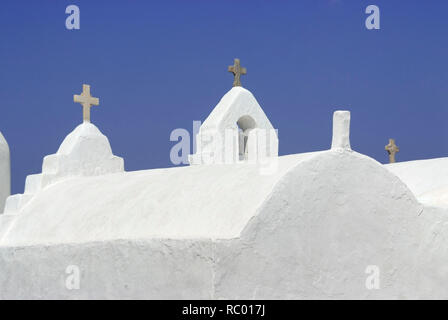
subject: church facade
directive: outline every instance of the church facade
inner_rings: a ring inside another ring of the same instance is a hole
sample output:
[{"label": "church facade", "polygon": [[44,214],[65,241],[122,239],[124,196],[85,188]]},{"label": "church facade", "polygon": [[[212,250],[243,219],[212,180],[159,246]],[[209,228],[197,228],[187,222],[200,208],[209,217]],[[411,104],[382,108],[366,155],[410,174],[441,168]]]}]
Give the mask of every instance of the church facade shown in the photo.
[{"label": "church facade", "polygon": [[[384,165],[350,148],[350,111],[336,111],[333,115],[333,136],[329,138],[329,150],[278,156],[278,135],[268,118],[250,91],[241,87],[240,77],[246,71],[236,62],[230,71],[235,74],[234,86],[221,100],[202,125],[196,139],[197,151],[189,157],[191,166],[131,172],[124,171],[124,160],[114,155],[109,141],[90,120],[90,106],[96,103],[89,91],[74,100],[83,104],[83,123],[67,136],[56,154],[45,157],[41,174],[28,177],[24,194],[10,196],[0,220],[0,299],[277,299],[377,299],[448,298],[446,263],[448,256],[448,170],[442,169],[431,175],[435,168],[448,168],[448,158]],[[369,270],[376,270],[377,276],[372,287]]]}]

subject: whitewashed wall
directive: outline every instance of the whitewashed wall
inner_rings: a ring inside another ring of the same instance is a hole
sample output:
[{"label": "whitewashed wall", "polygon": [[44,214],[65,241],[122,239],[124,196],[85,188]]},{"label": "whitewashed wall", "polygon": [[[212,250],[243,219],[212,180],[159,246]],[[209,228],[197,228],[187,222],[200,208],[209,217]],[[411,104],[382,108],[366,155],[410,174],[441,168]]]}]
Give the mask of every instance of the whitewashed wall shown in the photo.
[{"label": "whitewashed wall", "polygon": [[[425,207],[419,204],[406,186],[383,166],[372,159],[354,152],[336,151],[317,153],[290,170],[276,185],[239,237],[226,240],[160,239],[99,241],[82,244],[37,245],[22,247],[0,247],[0,298],[62,298],[67,299],[90,298],[213,299],[225,298],[238,299],[297,299],[310,298],[343,299],[347,298],[364,299],[448,298],[446,267],[448,244],[447,211]],[[80,290],[68,290],[64,284],[68,276],[65,272],[68,265],[78,265],[81,272]],[[380,288],[371,290],[366,288],[366,269],[371,264],[380,269]]]}]

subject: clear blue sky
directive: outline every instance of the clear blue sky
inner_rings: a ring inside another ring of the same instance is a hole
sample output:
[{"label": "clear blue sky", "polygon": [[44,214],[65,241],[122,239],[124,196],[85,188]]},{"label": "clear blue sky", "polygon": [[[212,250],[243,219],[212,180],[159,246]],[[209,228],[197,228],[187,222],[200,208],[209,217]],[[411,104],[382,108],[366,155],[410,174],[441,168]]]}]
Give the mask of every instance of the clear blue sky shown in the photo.
[{"label": "clear blue sky", "polygon": [[[331,145],[331,113],[338,108],[351,110],[351,140],[353,149],[387,163],[387,155],[384,149],[389,137],[395,138],[401,150],[397,157],[399,161],[448,156],[448,42],[448,1],[356,0],[235,1],[231,0],[199,1],[123,1],[2,0],[0,6],[0,128],[9,143],[12,155],[12,187],[14,193],[22,192],[26,175],[41,172],[42,158],[56,151],[65,136],[81,123],[82,115],[81,105],[73,103],[73,95],[81,92],[83,82],[92,85],[92,95],[100,98],[101,105],[92,109],[92,120],[109,139],[115,154],[124,157],[126,171],[171,166],[169,152],[174,143],[169,141],[170,132],[176,128],[192,129],[192,120],[204,120],[222,96],[232,87],[232,77],[227,68],[237,56],[248,70],[248,75],[243,77],[243,86],[252,91],[279,133],[281,155],[326,149]],[[370,4],[379,5],[381,12],[381,30],[370,31],[365,28],[365,8]],[[79,5],[81,12],[81,30],[65,29],[65,7],[70,4]]]}]

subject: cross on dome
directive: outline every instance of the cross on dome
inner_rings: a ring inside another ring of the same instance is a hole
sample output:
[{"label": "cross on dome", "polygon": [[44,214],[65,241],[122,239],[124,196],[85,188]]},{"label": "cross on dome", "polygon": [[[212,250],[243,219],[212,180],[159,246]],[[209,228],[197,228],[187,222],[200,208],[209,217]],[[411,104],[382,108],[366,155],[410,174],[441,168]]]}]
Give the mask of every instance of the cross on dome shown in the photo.
[{"label": "cross on dome", "polygon": [[74,95],[74,102],[76,102],[82,104],[83,108],[83,121],[86,122],[90,122],[90,108],[93,106],[98,106],[99,104],[99,99],[95,97],[92,97],[90,93],[90,85],[84,84],[83,85],[83,92],[79,95]]}]

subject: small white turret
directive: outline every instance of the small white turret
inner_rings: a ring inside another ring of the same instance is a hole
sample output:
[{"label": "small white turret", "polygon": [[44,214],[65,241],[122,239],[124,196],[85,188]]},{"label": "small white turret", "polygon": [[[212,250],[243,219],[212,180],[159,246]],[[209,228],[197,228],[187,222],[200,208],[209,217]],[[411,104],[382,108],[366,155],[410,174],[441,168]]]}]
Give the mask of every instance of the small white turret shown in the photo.
[{"label": "small white turret", "polygon": [[42,173],[30,175],[26,177],[24,194],[18,194],[10,196],[6,202],[4,213],[10,215],[17,214],[34,196],[37,193],[48,185],[64,179],[76,177],[88,177],[120,172],[124,172],[124,159],[113,155],[111,147],[108,138],[100,132],[98,128],[90,122],[90,107],[93,105],[99,105],[99,99],[90,96],[90,85],[83,85],[83,94],[74,96],[74,101],[83,104],[83,123],[78,126],[65,138],[57,152],[57,153],[46,156],[43,161],[42,169]]},{"label": "small white turret", "polygon": [[332,144],[331,149],[333,150],[342,151],[346,150],[351,151],[350,138],[350,111],[335,111],[333,115],[333,131]]},{"label": "small white turret", "polygon": [[0,131],[0,213],[4,212],[3,211],[6,199],[10,194],[11,174],[10,171],[10,153],[8,144]]}]

